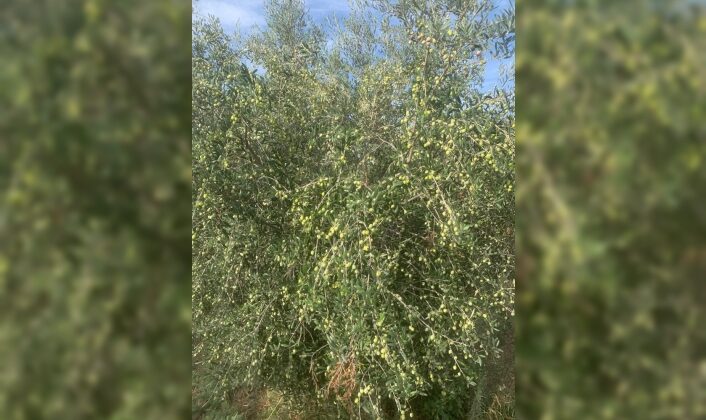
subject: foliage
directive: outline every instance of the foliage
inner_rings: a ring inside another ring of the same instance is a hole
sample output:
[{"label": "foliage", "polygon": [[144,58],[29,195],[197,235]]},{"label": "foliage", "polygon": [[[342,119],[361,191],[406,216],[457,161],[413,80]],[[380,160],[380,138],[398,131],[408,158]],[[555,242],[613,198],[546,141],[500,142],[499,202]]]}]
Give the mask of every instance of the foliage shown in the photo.
[{"label": "foliage", "polygon": [[195,21],[193,43],[193,291],[195,375],[212,389],[211,398],[227,401],[234,388],[265,386],[282,392],[294,401],[301,397],[336,403],[341,416],[455,418],[474,409],[480,414],[487,398],[474,391],[487,382],[483,371],[500,353],[500,333],[510,331],[514,296],[514,97],[508,90],[480,91],[485,58],[492,53],[511,55],[514,36],[513,13],[492,13],[490,2],[448,0],[380,2],[358,6],[336,31],[313,24],[297,0],[274,0],[268,4],[268,27],[244,40],[227,38],[216,21]]},{"label": "foliage", "polygon": [[190,326],[189,285],[189,202],[180,198],[190,192],[189,105],[189,3],[170,1],[121,1],[112,5],[100,0],[40,0],[31,2],[5,1],[0,4],[0,53],[4,59],[0,72],[0,354],[0,419],[84,419],[88,418],[143,419],[183,418],[188,415]]},{"label": "foliage", "polygon": [[572,418],[605,419],[704,418],[706,414],[706,382],[704,284],[706,219],[703,214],[705,145],[703,141],[706,98],[703,55],[706,21],[703,5],[690,7],[680,2],[534,1],[523,5],[520,50],[517,61],[519,121],[518,186],[518,411],[521,418]]}]

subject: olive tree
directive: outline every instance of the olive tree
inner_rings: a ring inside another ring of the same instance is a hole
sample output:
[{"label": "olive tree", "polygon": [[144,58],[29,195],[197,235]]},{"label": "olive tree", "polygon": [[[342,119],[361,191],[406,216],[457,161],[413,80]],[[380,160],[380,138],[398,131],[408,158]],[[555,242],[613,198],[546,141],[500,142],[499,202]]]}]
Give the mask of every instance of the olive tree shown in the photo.
[{"label": "olive tree", "polygon": [[[514,295],[514,98],[510,89],[481,90],[484,65],[490,56],[512,56],[514,16],[483,1],[379,1],[356,4],[349,17],[322,27],[308,17],[304,4],[293,0],[274,0],[267,4],[267,26],[247,37],[228,38],[215,21],[198,21],[195,27],[193,69],[194,182],[193,195],[194,356],[197,381],[216,399],[227,399],[233,388],[262,386],[282,392],[286,396],[332,403],[349,416],[458,416],[474,411],[481,414],[502,380],[491,380],[487,367],[497,365],[503,335],[511,335]],[[512,406],[511,390],[505,389],[505,410]]]}]

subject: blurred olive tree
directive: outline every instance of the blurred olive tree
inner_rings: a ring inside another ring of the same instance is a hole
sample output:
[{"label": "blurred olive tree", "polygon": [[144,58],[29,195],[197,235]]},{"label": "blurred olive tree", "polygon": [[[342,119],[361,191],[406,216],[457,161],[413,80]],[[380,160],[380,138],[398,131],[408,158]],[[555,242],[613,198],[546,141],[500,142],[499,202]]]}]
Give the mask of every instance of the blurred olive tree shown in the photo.
[{"label": "blurred olive tree", "polygon": [[651,419],[706,418],[706,213],[703,200],[706,196],[706,84],[706,15],[702,6],[670,1],[556,1],[527,1],[519,7],[519,40],[517,61],[518,135],[518,328],[517,333],[518,411],[521,418]]},{"label": "blurred olive tree", "polygon": [[0,419],[83,419],[87,418],[144,419],[186,418],[189,414],[190,354],[190,140],[190,3],[183,1],[38,0],[30,2],[13,0],[0,2],[0,264]]}]

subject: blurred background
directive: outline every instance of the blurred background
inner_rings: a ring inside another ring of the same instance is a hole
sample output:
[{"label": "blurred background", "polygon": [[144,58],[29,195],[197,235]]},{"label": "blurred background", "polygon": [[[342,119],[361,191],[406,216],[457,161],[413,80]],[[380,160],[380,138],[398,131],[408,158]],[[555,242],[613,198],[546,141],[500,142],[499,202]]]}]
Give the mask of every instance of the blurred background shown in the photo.
[{"label": "blurred background", "polygon": [[190,199],[191,177],[190,126],[190,2],[186,0],[121,1],[89,0],[0,1],[0,252],[0,419],[156,419],[187,418],[190,406]]},{"label": "blurred background", "polygon": [[529,0],[518,3],[517,94],[517,248],[517,399],[518,419],[706,419],[706,173],[704,166],[706,152],[706,16],[703,2],[671,1]]}]

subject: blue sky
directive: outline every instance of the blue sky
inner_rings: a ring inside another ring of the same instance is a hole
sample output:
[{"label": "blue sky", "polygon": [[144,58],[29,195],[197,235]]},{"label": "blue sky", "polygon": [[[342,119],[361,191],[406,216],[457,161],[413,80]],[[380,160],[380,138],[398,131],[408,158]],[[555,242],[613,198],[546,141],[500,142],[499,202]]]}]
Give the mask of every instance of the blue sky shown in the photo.
[{"label": "blue sky", "polygon": [[[232,33],[239,27],[244,35],[257,26],[264,26],[265,22],[264,0],[199,0],[193,2],[193,11],[195,15],[207,16],[212,15],[218,17],[226,33]],[[305,0],[308,9],[313,19],[318,22],[323,22],[326,18],[331,16],[344,17],[349,11],[349,0]],[[491,60],[487,63],[484,84],[484,89],[490,89],[498,80],[501,65],[509,66],[515,61],[511,59],[501,62],[497,60]],[[498,4],[503,7],[509,4],[514,4],[514,0],[498,0]]]},{"label": "blue sky", "polygon": [[[265,22],[264,0],[199,0],[193,2],[193,6],[194,14],[199,14],[203,16],[213,15],[219,18],[226,32],[233,32],[239,24],[245,34],[255,26],[263,26]],[[349,10],[348,0],[306,0],[306,5],[313,19],[318,22],[322,22],[325,18],[334,14],[341,17],[346,15]]]}]

